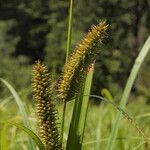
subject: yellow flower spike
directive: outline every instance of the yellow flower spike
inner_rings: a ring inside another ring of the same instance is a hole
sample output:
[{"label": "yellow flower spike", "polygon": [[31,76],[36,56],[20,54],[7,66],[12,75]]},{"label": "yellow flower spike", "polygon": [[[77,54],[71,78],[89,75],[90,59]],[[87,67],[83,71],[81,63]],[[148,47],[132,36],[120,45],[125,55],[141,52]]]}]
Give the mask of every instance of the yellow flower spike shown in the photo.
[{"label": "yellow flower spike", "polygon": [[86,70],[89,66],[95,60],[96,56],[99,51],[98,49],[99,43],[101,43],[104,38],[106,37],[106,33],[108,26],[106,23],[107,22],[100,22],[98,25],[94,26],[92,26],[91,31],[89,31],[85,37],[81,42],[81,43],[77,45],[73,53],[70,57],[68,61],[60,78],[58,85],[59,98],[63,100],[64,101],[68,101],[72,99],[78,91],[78,90],[80,87],[82,81],[86,74]]},{"label": "yellow flower spike", "polygon": [[[39,131],[41,139],[44,145],[46,150],[61,150],[61,146],[60,141],[58,128],[57,117],[57,112],[55,108],[55,104],[53,103],[50,89],[50,83],[49,74],[47,69],[45,65],[41,64],[40,61],[37,61],[34,66],[33,71],[33,85],[34,97],[36,104],[37,112],[39,127]],[[51,141],[53,142],[50,142]]]}]

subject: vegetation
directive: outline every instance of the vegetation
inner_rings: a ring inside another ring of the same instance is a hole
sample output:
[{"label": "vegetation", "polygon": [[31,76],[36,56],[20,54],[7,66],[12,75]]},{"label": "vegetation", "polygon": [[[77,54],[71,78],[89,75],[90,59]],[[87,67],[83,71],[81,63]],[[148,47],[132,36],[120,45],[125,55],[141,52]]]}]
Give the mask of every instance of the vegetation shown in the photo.
[{"label": "vegetation", "polygon": [[[0,16],[0,32],[1,36],[0,43],[0,62],[1,66],[0,75],[0,86],[1,90],[0,97],[0,115],[1,119],[0,126],[1,140],[0,145],[2,150],[15,149],[26,149],[33,150],[38,148],[42,150],[50,150],[63,149],[70,150],[83,149],[87,150],[94,149],[105,149],[109,150],[114,149],[135,149],[145,150],[150,148],[148,136],[150,132],[149,125],[149,76],[149,63],[150,37],[148,37],[149,26],[148,22],[150,18],[148,13],[150,4],[148,0],[142,1],[126,2],[120,2],[113,0],[107,1],[103,0],[98,2],[90,0],[86,2],[82,0],[75,2],[71,0],[69,6],[69,2],[56,0],[51,0],[44,2],[40,0],[27,2],[23,0],[19,2],[3,1],[0,12],[4,10],[8,13]],[[39,61],[35,63],[33,71],[33,81],[34,103],[32,102],[31,75],[32,65],[35,60],[41,60],[45,62],[46,66]],[[81,38],[88,28],[93,23],[98,25],[92,26],[91,30],[86,34],[79,44],[75,46],[76,42]],[[100,18],[108,21],[101,21],[97,24]],[[67,22],[69,22],[67,35]],[[126,120],[121,120],[122,115]],[[90,5],[85,9],[87,3]],[[12,95],[8,97],[10,91]],[[136,77],[137,79],[135,85],[134,84]],[[66,63],[62,70],[64,62]],[[129,103],[126,109],[127,101]],[[70,7],[69,15],[67,14]],[[74,49],[73,53],[70,49]],[[23,131],[28,135],[24,135]],[[108,23],[110,24],[108,29]]]}]

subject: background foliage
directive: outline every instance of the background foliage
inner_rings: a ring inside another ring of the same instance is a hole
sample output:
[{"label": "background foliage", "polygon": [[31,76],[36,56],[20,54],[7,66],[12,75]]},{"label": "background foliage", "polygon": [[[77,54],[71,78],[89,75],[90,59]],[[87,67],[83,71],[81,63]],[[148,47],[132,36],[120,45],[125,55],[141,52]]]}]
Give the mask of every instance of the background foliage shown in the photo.
[{"label": "background foliage", "polygon": [[[67,33],[67,29],[69,5],[69,1],[65,0],[62,1],[58,0],[50,0],[46,1],[40,0],[33,0],[29,1],[23,0],[8,0],[6,1],[2,0],[0,3],[0,67],[1,65],[0,76],[9,80],[18,90],[28,87],[31,83],[30,79],[31,75],[31,67],[34,61],[38,59],[45,61],[52,73],[54,80],[58,76],[62,69],[65,59],[65,53]],[[74,0],[73,11],[74,18],[73,21],[72,50],[74,49],[76,44],[84,35],[92,24],[96,24],[101,19],[106,19],[110,26],[109,37],[107,42],[107,46],[103,47],[102,51],[98,58],[96,66],[96,70],[94,77],[93,93],[99,94],[100,90],[105,87],[109,89],[115,97],[119,98],[120,95],[118,91],[121,91],[125,83],[134,60],[139,52],[139,50],[150,32],[150,0],[139,0],[133,1],[127,0],[123,1],[119,0],[103,0],[99,1],[87,0]],[[149,65],[150,55],[149,55],[140,74],[134,89],[134,94],[142,95],[144,98],[149,99],[149,78],[150,72]],[[7,92],[0,84],[1,92],[0,96],[2,97]]]}]

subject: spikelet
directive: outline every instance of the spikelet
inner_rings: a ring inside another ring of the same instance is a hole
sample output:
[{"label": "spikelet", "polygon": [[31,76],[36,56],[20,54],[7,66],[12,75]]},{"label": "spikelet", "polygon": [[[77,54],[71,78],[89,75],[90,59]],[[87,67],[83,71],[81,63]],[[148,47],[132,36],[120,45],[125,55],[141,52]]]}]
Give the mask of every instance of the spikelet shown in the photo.
[{"label": "spikelet", "polygon": [[38,123],[40,130],[40,137],[44,145],[46,150],[60,150],[60,143],[58,127],[57,118],[57,112],[55,108],[55,106],[52,100],[51,99],[51,92],[49,91],[50,87],[50,83],[49,74],[47,69],[46,66],[45,66],[38,61],[37,61],[33,69],[33,80],[34,98],[36,103],[37,109]]},{"label": "spikelet", "polygon": [[91,31],[89,31],[83,40],[82,40],[80,44],[78,44],[73,53],[70,57],[68,61],[60,78],[58,85],[59,98],[63,100],[64,101],[68,101],[72,99],[75,95],[79,89],[85,75],[87,71],[86,71],[89,66],[95,59],[99,51],[98,49],[102,41],[106,36],[106,31],[108,26],[105,22],[101,22],[96,26],[92,26]]}]

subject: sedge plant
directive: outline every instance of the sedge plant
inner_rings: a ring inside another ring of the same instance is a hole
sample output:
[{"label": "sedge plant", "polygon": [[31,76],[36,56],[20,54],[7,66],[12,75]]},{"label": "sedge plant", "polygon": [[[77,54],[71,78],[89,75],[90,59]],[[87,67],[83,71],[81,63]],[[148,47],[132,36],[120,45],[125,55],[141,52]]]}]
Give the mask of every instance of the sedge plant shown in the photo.
[{"label": "sedge plant", "polygon": [[[46,66],[39,61],[35,63],[33,71],[33,81],[34,97],[36,104],[37,113],[37,117],[39,125],[39,129],[40,137],[44,145],[46,150],[61,149],[61,145],[60,134],[58,127],[57,116],[57,111],[55,108],[55,102],[54,102],[56,98],[63,102],[67,102],[75,98],[75,103],[73,113],[68,139],[67,145],[66,149],[72,149],[77,148],[81,149],[83,138],[84,129],[87,110],[88,102],[88,97],[82,97],[90,93],[90,87],[92,79],[94,67],[93,61],[94,62],[99,51],[99,47],[106,35],[106,31],[108,26],[105,22],[101,22],[97,25],[92,27],[80,44],[78,44],[68,60],[60,77],[56,86],[58,88],[52,88],[50,83],[49,74]],[[86,79],[87,73],[88,75]]]},{"label": "sedge plant", "polygon": [[[70,51],[71,39],[72,22],[72,18],[73,0],[70,0],[70,12],[68,32],[68,36],[66,56],[66,63],[60,76],[58,80],[53,87],[50,78],[50,74],[48,71],[47,66],[39,61],[36,62],[33,68],[33,85],[34,99],[36,108],[39,136],[34,133],[30,128],[25,111],[20,108],[24,108],[18,99],[15,93],[15,97],[21,112],[24,119],[24,126],[9,122],[7,123],[17,127],[21,129],[27,133],[35,142],[38,146],[40,150],[60,150],[64,149],[69,150],[80,150],[82,149],[84,133],[86,119],[87,117],[88,104],[89,100],[95,63],[97,55],[101,52],[101,47],[103,44],[103,42],[107,36],[108,25],[105,21],[101,21],[96,25],[92,26],[91,30],[86,34],[82,41],[78,44],[73,52],[69,55]],[[134,124],[134,123],[124,110],[126,104],[133,84],[136,76],[143,61],[150,48],[150,38],[149,38],[143,48],[137,59],[133,68],[122,97],[119,107],[113,104],[111,100],[110,101],[119,112],[116,118],[116,122],[114,127],[109,141],[108,142],[107,149],[110,150],[113,148],[113,144],[116,138],[117,133],[119,126],[119,124],[122,114],[129,120]],[[66,146],[63,143],[63,139],[65,111],[66,106],[68,102],[74,100],[73,112],[67,139]],[[61,131],[60,129],[59,116],[58,112],[56,108],[56,100],[58,100],[64,104],[62,123]],[[5,124],[2,133],[2,135],[3,146],[7,150],[5,134],[6,126]],[[108,93],[104,92],[108,97],[108,99],[112,99]],[[1,79],[1,81],[8,85],[5,81]],[[32,149],[32,142],[29,141]],[[101,98],[96,96],[92,96],[96,98]],[[135,128],[139,126],[135,124]]]},{"label": "sedge plant", "polygon": [[[96,57],[99,52],[103,40],[105,39],[108,26],[105,22],[101,22],[97,25],[92,27],[83,40],[78,44],[73,52],[70,56],[64,68],[62,73],[59,78],[58,82],[56,82],[56,88],[51,87],[52,83],[51,83],[48,71],[46,66],[39,61],[35,63],[33,71],[33,80],[34,98],[36,103],[37,117],[38,121],[40,138],[46,150],[59,150],[64,148],[64,147],[60,138],[61,133],[59,129],[58,117],[58,113],[56,109],[56,105],[55,100],[58,99],[58,100],[66,103],[74,99],[74,104],[73,113],[70,125],[66,147],[66,150],[76,150],[76,149],[80,150],[82,147],[84,132],[86,118],[88,106],[88,101],[91,87],[94,68],[94,64]],[[126,113],[120,107],[116,107],[127,119],[133,121],[130,117],[126,116]],[[139,127],[136,124],[135,127]]]}]

